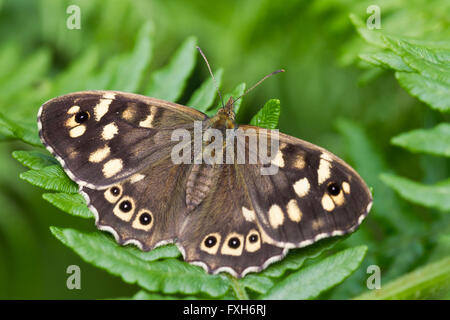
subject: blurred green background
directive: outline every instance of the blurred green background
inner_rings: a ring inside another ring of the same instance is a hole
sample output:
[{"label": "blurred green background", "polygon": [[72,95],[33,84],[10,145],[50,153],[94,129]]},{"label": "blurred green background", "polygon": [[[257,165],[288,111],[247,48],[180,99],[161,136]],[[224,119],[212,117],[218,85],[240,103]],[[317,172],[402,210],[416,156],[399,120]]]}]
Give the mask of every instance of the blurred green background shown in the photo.
[{"label": "blurred green background", "polygon": [[[245,124],[269,98],[281,99],[280,130],[328,149],[351,163],[374,189],[375,203],[374,209],[362,228],[340,245],[363,243],[369,245],[369,253],[360,270],[322,298],[350,298],[365,290],[366,266],[377,263],[382,269],[384,283],[449,253],[449,247],[439,243],[440,236],[449,237],[449,216],[432,209],[413,205],[401,199],[378,179],[382,172],[395,172],[416,181],[432,183],[448,178],[450,166],[447,159],[409,153],[390,144],[390,139],[399,133],[448,121],[448,117],[426,107],[399,86],[392,72],[368,69],[357,59],[360,53],[372,50],[358,34],[349,17],[350,12],[366,20],[368,5],[380,5],[382,29],[428,40],[449,37],[448,1],[394,0],[390,1],[330,0],[313,1],[305,0],[271,1],[267,0],[189,1],[174,0],[170,1],[112,1],[0,0],[0,111],[11,117],[34,121],[39,106],[57,92],[53,83],[65,81],[65,88],[70,88],[71,78],[60,80],[68,69],[73,77],[93,76],[114,56],[129,52],[133,48],[137,32],[145,22],[151,21],[153,29],[153,56],[149,70],[154,70],[165,64],[178,46],[189,36],[195,36],[214,69],[224,68],[222,91],[229,92],[241,81],[251,85],[273,70],[284,68],[286,72],[272,78],[246,96],[238,121]],[[101,298],[133,295],[138,288],[123,283],[120,279],[85,263],[50,234],[50,225],[95,230],[92,221],[81,221],[60,211],[41,198],[42,191],[18,178],[24,168],[11,157],[11,151],[29,148],[23,144],[3,137],[0,144],[0,298],[52,299]],[[192,92],[209,76],[205,65],[199,58],[184,95],[179,102],[186,102]],[[80,265],[82,274],[82,289],[70,291],[66,286],[66,267],[73,264]],[[67,8],[72,3],[81,8],[81,30],[66,29]]]}]

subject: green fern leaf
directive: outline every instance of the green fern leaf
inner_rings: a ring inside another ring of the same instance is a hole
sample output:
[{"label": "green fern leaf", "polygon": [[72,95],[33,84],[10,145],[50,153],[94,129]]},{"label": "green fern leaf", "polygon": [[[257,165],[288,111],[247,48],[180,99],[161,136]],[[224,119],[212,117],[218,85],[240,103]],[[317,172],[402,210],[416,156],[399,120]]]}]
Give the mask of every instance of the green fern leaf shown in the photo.
[{"label": "green fern leaf", "polygon": [[411,202],[428,207],[435,208],[444,211],[450,211],[450,179],[434,185],[424,185],[405,178],[390,174],[382,174],[380,179],[393,189],[401,196]]},{"label": "green fern leaf", "polygon": [[72,215],[77,216],[83,218],[93,218],[93,214],[91,212],[87,207],[84,198],[79,194],[55,193],[44,193],[43,198],[58,208]]},{"label": "green fern leaf", "polygon": [[175,259],[160,260],[149,262],[139,258],[125,248],[119,246],[109,238],[99,233],[85,233],[71,229],[63,229],[51,227],[52,233],[63,243],[74,250],[78,254],[86,261],[98,267],[106,270],[110,273],[121,277],[125,282],[133,284],[134,283],[151,292],[160,292],[168,294],[184,294],[189,295],[202,294],[206,294],[212,297],[219,297],[225,295],[229,288],[229,283],[220,276],[212,276],[207,274],[200,268]]},{"label": "green fern leaf", "polygon": [[382,288],[378,290],[372,290],[357,297],[354,299],[370,300],[372,299],[383,300],[434,299],[443,297],[450,292],[450,255],[440,260],[426,265],[414,271],[404,275],[382,286]]},{"label": "green fern leaf", "polygon": [[190,37],[185,41],[175,53],[168,64],[161,69],[152,73],[149,84],[145,90],[145,95],[169,101],[177,101],[184,89],[187,81],[194,68],[197,55],[196,45],[197,41],[195,37]]},{"label": "green fern leaf", "polygon": [[276,284],[266,295],[262,296],[263,299],[311,299],[315,298],[325,291],[335,286],[343,281],[355,271],[361,263],[367,251],[367,246],[361,246],[343,250],[333,255],[291,274]]},{"label": "green fern leaf", "polygon": [[40,151],[14,151],[12,154],[13,158],[14,158],[27,168],[35,170],[43,169],[45,167],[58,164],[58,163],[54,157],[47,153],[44,153]]},{"label": "green fern leaf", "polygon": [[251,120],[250,123],[252,125],[261,127],[269,129],[277,129],[278,125],[280,113],[280,101],[277,99],[269,99],[265,104]]},{"label": "green fern leaf", "polygon": [[450,124],[446,123],[443,123],[431,129],[418,129],[405,133],[403,133],[391,139],[392,144],[405,148],[413,152],[421,152],[439,156],[450,157]]},{"label": "green fern leaf", "polygon": [[[213,80],[214,79],[210,78],[203,82],[203,83],[193,94],[187,104],[187,106],[190,106],[200,111],[205,112],[209,109],[213,102],[217,94],[217,91]],[[214,75],[219,90],[222,82],[223,69],[219,69]]]},{"label": "green fern leaf", "polygon": [[116,74],[112,80],[113,82],[109,89],[114,90],[118,90],[128,92],[137,92],[145,71],[151,59],[152,45],[151,37],[150,37],[153,28],[151,23],[149,22],[143,25],[138,34],[135,46],[132,52],[125,56],[118,66]]},{"label": "green fern leaf", "polygon": [[31,170],[24,172],[20,174],[20,178],[36,186],[43,188],[47,190],[51,190],[68,193],[75,193],[78,191],[78,187],[75,182],[69,179],[63,170],[60,165],[52,165],[39,170]]}]

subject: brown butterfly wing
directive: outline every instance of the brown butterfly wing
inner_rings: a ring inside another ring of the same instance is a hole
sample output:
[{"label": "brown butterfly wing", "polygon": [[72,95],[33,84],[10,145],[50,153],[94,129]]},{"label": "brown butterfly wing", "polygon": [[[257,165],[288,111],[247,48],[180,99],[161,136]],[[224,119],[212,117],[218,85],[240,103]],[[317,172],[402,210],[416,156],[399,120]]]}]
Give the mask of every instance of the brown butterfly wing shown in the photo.
[{"label": "brown butterfly wing", "polygon": [[[261,175],[261,168],[268,166],[261,163],[247,166],[243,173],[245,184],[255,210],[258,223],[274,244],[286,247],[303,247],[325,237],[345,234],[354,231],[368,214],[372,203],[372,196],[367,186],[355,170],[339,158],[328,151],[302,140],[283,134],[279,134],[279,148],[276,154],[272,156],[271,166],[277,168],[277,173],[272,175]],[[248,126],[239,127],[247,133],[250,129],[257,133],[259,138],[269,139],[273,132],[269,130]]]},{"label": "brown butterfly wing", "polygon": [[42,105],[38,115],[38,123],[40,136],[43,143],[52,154],[56,157],[70,177],[80,185],[95,189],[111,185],[138,172],[149,164],[167,155],[175,144],[170,138],[174,129],[181,128],[192,130],[194,120],[204,120],[206,115],[191,108],[160,100],[139,95],[113,91],[83,91],[62,96],[51,100]]},{"label": "brown butterfly wing", "polygon": [[[230,273],[237,277],[241,277],[250,272],[256,272],[260,271],[272,263],[279,260],[285,256],[287,249],[275,246],[267,242],[267,238],[262,234],[252,207],[249,196],[245,189],[242,172],[246,168],[242,165],[225,164],[214,167],[209,165],[208,177],[214,181],[207,195],[195,209],[187,213],[179,227],[177,241],[184,252],[183,254],[186,261],[201,266],[210,273],[217,273],[223,271]],[[208,167],[208,165],[202,164],[203,167]]]}]

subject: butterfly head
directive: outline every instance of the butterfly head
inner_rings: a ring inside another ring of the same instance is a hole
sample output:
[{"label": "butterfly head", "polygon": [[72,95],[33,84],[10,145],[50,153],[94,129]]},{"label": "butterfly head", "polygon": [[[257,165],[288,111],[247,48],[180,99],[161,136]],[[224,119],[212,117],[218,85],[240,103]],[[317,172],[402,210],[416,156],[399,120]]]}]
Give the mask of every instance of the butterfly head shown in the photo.
[{"label": "butterfly head", "polygon": [[233,97],[230,97],[225,106],[219,109],[217,113],[210,119],[211,123],[211,127],[219,129],[232,129],[237,127],[235,120],[234,105],[234,101]]}]

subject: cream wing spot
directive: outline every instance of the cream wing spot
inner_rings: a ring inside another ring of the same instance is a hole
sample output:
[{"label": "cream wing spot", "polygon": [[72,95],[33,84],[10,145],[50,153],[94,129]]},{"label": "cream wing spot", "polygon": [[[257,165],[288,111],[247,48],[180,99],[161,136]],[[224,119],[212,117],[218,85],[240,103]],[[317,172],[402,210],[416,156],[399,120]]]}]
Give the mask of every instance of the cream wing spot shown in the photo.
[{"label": "cream wing spot", "polygon": [[254,252],[260,249],[261,247],[261,238],[259,235],[258,231],[257,231],[254,229],[252,229],[248,234],[246,240],[245,246],[245,250],[249,252]]},{"label": "cream wing spot", "polygon": [[252,210],[250,210],[243,206],[242,208],[242,212],[245,219],[245,220],[250,222],[255,221],[255,212]]},{"label": "cream wing spot", "polygon": [[345,202],[345,197],[343,192],[342,191],[336,196],[332,196],[332,199],[335,204],[335,205],[340,206],[344,204]]},{"label": "cream wing spot", "polygon": [[318,175],[318,183],[319,185],[326,181],[330,176],[331,174],[331,161],[330,163],[331,158],[326,154],[324,152],[321,156],[321,159],[319,164]]},{"label": "cream wing spot", "polygon": [[116,124],[114,123],[110,123],[104,127],[102,131],[102,136],[103,140],[111,140],[118,132],[118,128]]},{"label": "cream wing spot", "polygon": [[122,114],[122,118],[128,121],[132,121],[135,118],[136,114],[136,104],[132,102],[130,103],[128,103],[128,107],[124,110]]},{"label": "cream wing spot", "polygon": [[154,113],[155,109],[152,105],[149,109],[150,113],[144,120],[140,121],[139,126],[147,128],[152,128],[152,123],[154,119]]},{"label": "cream wing spot", "polygon": [[102,98],[98,104],[94,106],[94,111],[95,119],[96,121],[100,121],[103,116],[108,112],[110,104],[111,104],[112,100],[113,99],[106,99]]},{"label": "cream wing spot", "polygon": [[294,167],[298,169],[302,169],[304,168],[306,164],[304,155],[300,154],[297,154],[295,157],[294,163]]},{"label": "cream wing spot", "polygon": [[76,138],[82,136],[85,132],[86,130],[86,126],[84,125],[79,125],[79,126],[72,128],[69,132],[70,137],[72,138]]},{"label": "cream wing spot", "polygon": [[71,128],[75,127],[79,125],[80,124],[75,121],[75,116],[71,116],[70,118],[66,120],[65,125],[67,127]]},{"label": "cream wing spot", "polygon": [[135,183],[140,181],[145,178],[145,175],[141,174],[135,174],[130,178],[130,182],[133,183]]},{"label": "cream wing spot", "polygon": [[110,160],[103,165],[103,170],[102,168],[103,174],[106,178],[109,178],[113,176],[122,170],[123,166],[123,161],[120,159],[117,158],[115,159]]},{"label": "cream wing spot", "polygon": [[350,186],[348,182],[343,182],[342,184],[342,188],[345,193],[348,194],[350,193]]},{"label": "cream wing spot", "polygon": [[322,198],[321,203],[323,208],[327,211],[331,212],[335,207],[335,205],[331,197],[327,194],[325,194]]},{"label": "cream wing spot", "polygon": [[75,114],[79,112],[80,111],[80,107],[77,105],[76,105],[72,106],[72,107],[68,109],[67,113],[70,114]]},{"label": "cream wing spot", "polygon": [[154,221],[153,215],[151,211],[147,209],[141,209],[136,216],[132,224],[132,227],[139,230],[148,231],[153,227]]},{"label": "cream wing spot", "polygon": [[105,159],[110,155],[110,150],[109,146],[104,146],[106,147],[100,148],[90,154],[89,158],[89,162],[96,163],[102,162]]},{"label": "cream wing spot", "polygon": [[283,154],[281,150],[278,150],[278,151],[274,159],[272,159],[271,164],[278,166],[280,168],[284,168],[285,164],[283,157]]},{"label": "cream wing spot", "polygon": [[319,219],[316,219],[312,221],[312,225],[311,225],[313,229],[313,230],[317,231],[324,226],[324,222],[323,219],[317,218]]},{"label": "cream wing spot", "polygon": [[310,188],[310,184],[307,178],[306,177],[299,180],[293,185],[295,193],[298,195],[296,196],[302,197],[306,196],[309,192]]},{"label": "cream wing spot", "polygon": [[293,199],[289,201],[287,205],[287,211],[289,219],[295,222],[300,222],[300,221],[302,217],[302,213],[300,209],[296,200],[294,199]]},{"label": "cream wing spot", "polygon": [[220,245],[221,237],[222,236],[218,233],[211,233],[204,237],[200,245],[200,249],[212,255],[216,254]]},{"label": "cream wing spot", "polygon": [[269,222],[272,228],[277,228],[284,223],[284,214],[282,210],[278,205],[275,204],[271,206],[269,210]]},{"label": "cream wing spot", "polygon": [[115,93],[111,92],[108,92],[104,94],[103,97],[105,99],[111,99],[111,100],[115,98]]},{"label": "cream wing spot", "polygon": [[240,256],[242,253],[244,245],[244,236],[240,234],[233,232],[226,237],[226,238],[223,244],[222,243],[221,253],[225,255]]}]

